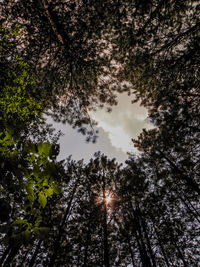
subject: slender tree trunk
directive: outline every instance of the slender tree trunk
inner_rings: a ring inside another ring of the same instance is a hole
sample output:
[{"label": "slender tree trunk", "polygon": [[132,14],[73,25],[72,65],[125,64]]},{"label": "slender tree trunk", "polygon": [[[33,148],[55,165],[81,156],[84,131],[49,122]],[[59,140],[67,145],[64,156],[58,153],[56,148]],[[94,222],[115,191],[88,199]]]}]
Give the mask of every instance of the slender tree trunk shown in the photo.
[{"label": "slender tree trunk", "polygon": [[138,246],[139,244],[140,256],[142,261],[143,267],[152,267],[152,264],[151,263],[148,255],[146,249],[143,239],[142,235],[141,230],[136,230],[136,235],[135,235],[137,240]]},{"label": "slender tree trunk", "polygon": [[104,243],[104,263],[105,267],[109,267],[110,266],[109,261],[109,251],[108,240],[107,223],[107,208],[106,203],[105,186],[105,175],[103,172],[102,181],[103,179],[102,183],[103,182],[102,186],[103,192],[103,227]]},{"label": "slender tree trunk", "polygon": [[41,0],[41,3],[44,9],[45,14],[47,18],[52,29],[52,30],[60,43],[63,44],[64,44],[64,42],[62,36],[59,34],[57,24],[56,26],[55,20],[54,22],[48,8],[48,1],[44,0]]},{"label": "slender tree trunk", "polygon": [[[131,259],[133,267],[137,266],[136,265],[134,260],[134,256],[131,243],[131,239],[129,234],[129,230],[126,229],[126,231],[122,225],[121,223],[121,229],[122,227],[123,231],[121,231],[121,233],[127,241],[131,257]],[[124,221],[125,223],[125,218],[123,219]]]},{"label": "slender tree trunk", "polygon": [[155,231],[158,242],[159,245],[165,261],[167,266],[168,267],[170,267],[170,262],[169,264],[168,258],[165,252],[164,246],[162,245],[162,241],[161,241],[157,230],[155,224],[153,220],[151,219],[153,224],[154,230]]},{"label": "slender tree trunk", "polygon": [[53,267],[55,262],[56,256],[60,246],[60,241],[62,236],[63,228],[70,211],[73,199],[77,189],[79,182],[79,178],[78,178],[74,186],[69,202],[63,219],[62,222],[58,228],[58,234],[54,243],[53,249],[53,253],[50,259],[49,267]]},{"label": "slender tree trunk", "polygon": [[130,254],[131,256],[132,266],[135,267],[136,266],[134,261],[134,257],[131,245],[129,236],[127,234],[127,239],[129,247]]},{"label": "slender tree trunk", "polygon": [[156,267],[157,266],[156,263],[155,257],[153,252],[151,246],[148,234],[147,233],[146,224],[145,220],[142,215],[140,209],[138,205],[138,207],[137,210],[138,208],[139,217],[141,221],[141,223],[143,230],[145,238],[147,242],[147,245],[150,256],[152,261],[153,267]]},{"label": "slender tree trunk", "polygon": [[190,200],[185,194],[184,196],[193,210],[196,214],[196,217],[197,215],[199,219],[200,217],[200,215],[198,211],[193,205]]},{"label": "slender tree trunk", "polygon": [[90,231],[90,225],[89,223],[88,228],[87,235],[85,249],[84,258],[84,262],[83,267],[87,267],[88,263],[87,265],[88,259],[88,249],[90,241],[91,232]]},{"label": "slender tree trunk", "polygon": [[188,265],[184,258],[184,257],[180,249],[175,243],[175,242],[174,240],[174,244],[179,254],[181,260],[182,260],[184,267],[188,267]]},{"label": "slender tree trunk", "polygon": [[181,260],[182,260],[184,267],[187,267],[188,265],[184,258],[184,257],[178,245],[177,244],[175,239],[173,233],[169,232],[170,236],[171,243],[173,244],[176,250],[177,250]]},{"label": "slender tree trunk", "polygon": [[11,251],[10,249],[9,254],[5,261],[3,266],[7,266],[5,267],[10,266],[11,266],[11,264],[13,260],[18,252],[21,246],[20,245],[17,247],[11,247]]},{"label": "slender tree trunk", "polygon": [[22,259],[21,264],[20,262],[20,266],[27,266],[27,262],[26,261],[28,253],[30,253],[31,249],[32,248],[28,248],[23,258]]},{"label": "slender tree trunk", "polygon": [[76,266],[81,266],[80,262],[81,258],[81,248],[82,244],[83,243],[79,242],[78,247],[78,252],[79,250],[78,257],[76,265],[77,264]]},{"label": "slender tree trunk", "polygon": [[[189,211],[190,211],[199,223],[200,223],[198,211],[196,211],[196,210],[190,202],[189,203],[188,205],[185,200],[180,196],[182,195],[179,196],[181,200],[188,210]],[[189,205],[190,203],[191,207]]]},{"label": "slender tree trunk", "polygon": [[92,216],[92,212],[91,208],[93,204],[93,199],[91,197],[91,188],[90,183],[88,180],[87,188],[89,200],[90,206],[89,220],[87,231],[86,242],[84,256],[84,262],[83,267],[87,267],[88,265],[88,250],[91,240],[91,224]]},{"label": "slender tree trunk", "polygon": [[134,236],[135,236],[137,243],[140,255],[141,260],[143,267],[152,267],[151,262],[147,253],[141,230],[141,226],[139,221],[137,213],[134,208],[131,201],[130,203],[129,201],[129,206],[130,208],[133,212],[133,218],[131,219],[133,223],[133,228],[132,226]]},{"label": "slender tree trunk", "polygon": [[136,227],[136,237],[137,235],[137,231],[138,233],[138,245],[140,240],[141,244],[141,257],[143,264],[144,267],[152,267],[152,265],[146,249],[145,243],[144,242],[143,235],[141,227],[140,220],[138,216],[138,213],[134,210],[133,210],[135,218],[134,222]]},{"label": "slender tree trunk", "polygon": [[[176,250],[177,250],[181,260],[182,260],[184,267],[187,267],[188,265],[184,258],[184,256],[181,251],[179,247],[176,242],[178,241],[176,240],[175,239],[175,238],[172,232],[169,231],[170,238],[171,242],[174,246]],[[165,222],[166,226],[168,223]]]},{"label": "slender tree trunk", "polygon": [[30,262],[28,266],[28,267],[32,267],[34,264],[37,256],[42,243],[41,239],[40,241],[38,241],[36,248]]},{"label": "slender tree trunk", "polygon": [[0,266],[3,266],[3,264],[5,260],[11,249],[11,246],[9,245],[4,252],[0,260]]},{"label": "slender tree trunk", "polygon": [[148,267],[148,264],[146,264],[146,256],[144,252],[144,249],[142,249],[142,244],[141,246],[137,231],[135,230],[134,236],[135,236],[138,248],[140,255],[140,256],[142,263],[143,267],[147,267],[146,266]]}]

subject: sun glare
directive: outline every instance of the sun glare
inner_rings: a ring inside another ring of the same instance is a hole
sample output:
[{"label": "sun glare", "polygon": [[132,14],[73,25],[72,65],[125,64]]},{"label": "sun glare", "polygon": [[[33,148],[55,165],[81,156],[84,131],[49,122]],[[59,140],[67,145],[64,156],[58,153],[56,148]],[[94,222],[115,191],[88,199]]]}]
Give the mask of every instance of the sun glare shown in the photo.
[{"label": "sun glare", "polygon": [[106,190],[105,193],[105,198],[102,196],[103,194],[101,191],[100,196],[97,197],[95,201],[97,205],[98,204],[102,204],[103,203],[107,205],[107,206],[112,203],[113,200],[112,193]]},{"label": "sun glare", "polygon": [[106,198],[106,204],[109,204],[111,201],[111,196],[109,194]]}]

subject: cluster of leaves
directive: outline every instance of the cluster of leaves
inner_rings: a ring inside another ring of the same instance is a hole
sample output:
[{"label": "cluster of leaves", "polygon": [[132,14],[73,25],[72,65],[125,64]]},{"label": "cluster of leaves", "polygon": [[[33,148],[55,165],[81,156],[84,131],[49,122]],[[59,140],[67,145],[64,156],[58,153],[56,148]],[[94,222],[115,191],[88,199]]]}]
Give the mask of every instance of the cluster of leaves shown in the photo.
[{"label": "cluster of leaves", "polygon": [[32,141],[23,142],[19,139],[13,138],[13,131],[10,129],[2,133],[0,141],[1,145],[0,149],[1,165],[1,203],[8,202],[10,206],[7,211],[3,210],[0,215],[1,223],[6,222],[7,226],[4,232],[11,231],[10,227],[15,226],[12,232],[7,237],[9,242],[17,237],[23,242],[25,233],[30,235],[32,230],[37,231],[42,220],[41,213],[41,209],[45,207],[49,198],[52,198],[53,194],[60,194],[60,189],[58,185],[59,181],[59,177],[64,175],[64,170],[63,166],[55,161],[56,158],[59,152],[58,146],[50,144],[50,142],[45,142],[35,143]]},{"label": "cluster of leaves", "polygon": [[[44,125],[32,125],[42,122],[41,115],[44,108],[43,99],[38,99],[35,95],[36,90],[35,86],[37,78],[32,72],[28,63],[22,59],[8,53],[11,49],[16,50],[16,44],[23,35],[22,28],[18,25],[12,28],[2,27],[0,32],[1,36],[0,45],[1,52],[0,65],[2,72],[0,88],[0,164],[0,204],[1,208],[0,217],[0,221],[2,226],[1,239],[11,247],[13,242],[15,244],[12,249],[13,252],[17,247],[27,243],[35,235],[39,235],[42,230],[41,225],[43,219],[41,214],[47,203],[48,199],[52,198],[54,194],[60,194],[59,181],[59,177],[64,175],[64,168],[62,163],[56,162],[56,158],[59,152],[59,147],[55,142],[57,138],[47,140],[46,136],[49,130],[47,125],[47,132]],[[38,141],[34,136],[41,133],[39,127],[44,130],[41,137],[44,141]]]},{"label": "cluster of leaves", "polygon": [[39,115],[44,108],[43,101],[42,99],[38,100],[35,96],[36,90],[35,86],[37,78],[33,73],[30,67],[30,65],[21,58],[10,54],[10,50],[15,50],[18,42],[23,35],[23,27],[16,25],[15,27],[11,28],[2,27],[0,33],[0,46],[1,50],[0,63],[1,74],[0,95],[0,119],[4,125],[6,124],[19,123],[26,124],[24,123],[35,119]]},{"label": "cluster of leaves", "polygon": [[5,24],[9,21],[10,25],[20,24],[24,30],[22,38],[17,43],[18,51],[14,51],[19,55],[19,49],[21,57],[29,63],[34,71],[37,75],[38,79],[36,83],[38,98],[45,99],[45,111],[52,116],[55,120],[69,123],[76,127],[80,128],[82,133],[89,136],[93,133],[87,129],[87,124],[94,124],[88,115],[88,109],[93,109],[106,103],[110,105],[116,104],[116,97],[113,90],[119,90],[120,86],[116,84],[116,80],[111,74],[112,68],[110,52],[110,43],[107,39],[108,32],[112,32],[110,22],[112,19],[110,16],[112,8],[112,1],[105,1],[105,3],[98,1],[93,2],[89,1],[29,1],[22,1],[10,2],[9,8],[4,2],[2,5],[2,20]]},{"label": "cluster of leaves", "polygon": [[[1,89],[0,101],[1,115],[1,120],[12,120],[14,116],[17,121],[27,121],[31,119],[43,110],[43,100],[39,101],[30,95],[29,91],[31,87],[35,84],[36,77],[30,74],[28,63],[25,63],[21,58],[17,58],[12,64],[16,71],[9,70],[7,74],[7,78],[4,83]],[[32,93],[36,93],[36,89],[32,89]]]}]

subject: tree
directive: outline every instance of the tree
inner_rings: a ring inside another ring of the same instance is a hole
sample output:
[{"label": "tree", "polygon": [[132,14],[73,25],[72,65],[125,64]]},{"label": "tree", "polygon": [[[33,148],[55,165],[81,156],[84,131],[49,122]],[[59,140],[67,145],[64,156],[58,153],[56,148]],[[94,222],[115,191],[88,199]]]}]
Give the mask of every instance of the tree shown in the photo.
[{"label": "tree", "polygon": [[[21,24],[24,30],[23,34],[17,44],[20,48],[16,52],[30,64],[37,77],[36,85],[41,89],[36,91],[38,98],[45,99],[45,109],[46,113],[51,114],[55,120],[71,123],[75,127],[80,127],[91,123],[88,113],[88,110],[102,104],[107,103],[111,105],[116,104],[116,97],[113,92],[116,85],[115,79],[110,75],[113,68],[111,63],[109,43],[106,36],[110,30],[110,26],[112,2],[108,1],[104,3],[100,1],[96,1],[92,3],[89,1],[77,1],[73,2],[59,1],[33,1],[29,2],[21,0],[17,2],[10,2],[9,6],[3,4],[3,11],[2,20],[5,25],[8,21],[10,25]],[[87,133],[86,128],[82,127],[80,131]]]},{"label": "tree", "polygon": [[[1,187],[0,203],[1,237],[2,244],[0,266],[18,265],[71,266],[149,266],[198,266],[199,189],[199,94],[198,89],[199,59],[199,7],[196,1],[152,0],[140,1],[69,1],[20,1],[3,2],[0,50],[0,68],[2,72],[0,94],[0,118],[2,127],[0,135]],[[59,134],[54,136],[52,128],[44,123],[42,113],[51,113],[54,119],[70,122],[74,127],[78,126],[83,133],[88,133],[83,124],[91,123],[87,111],[95,106],[106,103],[115,105],[114,91],[134,93],[144,106],[148,108],[149,118],[156,128],[143,131],[134,144],[142,153],[138,155],[130,155],[124,167],[99,152],[86,165],[82,161],[76,162],[69,158],[64,162],[55,161],[60,149],[57,143]],[[121,86],[123,80],[130,81],[130,86]]]},{"label": "tree", "polygon": [[[56,158],[59,152],[59,146],[56,144],[57,136],[51,136],[49,125],[45,132],[43,124],[34,126],[40,122],[44,123],[44,119],[40,119],[43,108],[43,100],[35,98],[30,92],[34,92],[35,80],[35,76],[27,63],[22,58],[10,57],[2,52],[1,56],[0,67],[5,66],[1,77],[0,94],[0,120],[1,124],[0,135],[0,145],[1,173],[0,177],[1,199],[1,207],[8,209],[0,213],[0,219],[2,226],[1,238],[5,246],[1,245],[5,250],[2,256],[1,263],[7,265],[13,260],[22,245],[27,244],[32,241],[32,236],[37,235],[42,229],[40,225],[42,221],[41,214],[47,203],[47,199],[51,198],[54,193],[59,193],[58,179],[64,171],[62,163],[56,162]],[[1,30],[1,37],[0,47],[10,51],[16,38],[20,37],[20,33],[21,27],[7,28],[3,27]],[[41,136],[42,141],[33,137],[38,135],[41,130],[44,130]],[[47,131],[51,137],[48,139]]]}]

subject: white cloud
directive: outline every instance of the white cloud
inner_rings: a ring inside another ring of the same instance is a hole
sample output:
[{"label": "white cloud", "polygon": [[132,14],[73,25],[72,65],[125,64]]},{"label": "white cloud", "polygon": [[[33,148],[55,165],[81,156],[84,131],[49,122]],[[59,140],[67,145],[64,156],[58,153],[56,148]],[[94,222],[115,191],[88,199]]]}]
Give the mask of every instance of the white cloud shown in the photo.
[{"label": "white cloud", "polygon": [[141,107],[138,103],[132,104],[130,97],[125,94],[118,95],[118,100],[119,104],[113,108],[111,113],[106,112],[104,108],[95,112],[90,113],[93,119],[94,119],[98,122],[98,126],[102,128],[107,133],[112,145],[117,148],[122,150],[124,152],[138,152],[133,146],[133,142],[132,144],[131,138],[135,138],[139,135],[143,128],[151,128],[151,126],[146,120],[147,116],[147,112],[145,108]]},{"label": "white cloud", "polygon": [[112,145],[118,149],[119,149],[126,153],[126,152],[131,150],[131,146],[130,137],[124,130],[122,127],[118,126],[115,127],[113,126],[108,125],[106,122],[100,121],[99,120],[98,126],[101,127],[104,131],[108,133],[108,136],[110,140]]},{"label": "white cloud", "polygon": [[110,158],[116,158],[118,162],[124,163],[128,156],[127,156],[126,152],[130,152],[137,153],[136,147],[135,149],[132,142],[130,138],[135,138],[139,135],[143,128],[150,128],[151,126],[146,120],[147,115],[147,111],[138,104],[132,104],[129,96],[122,94],[119,97],[119,104],[115,107],[114,107],[112,112],[108,113],[104,110],[100,110],[89,114],[98,122],[99,130],[99,136],[95,144],[85,142],[85,136],[83,136],[75,130],[70,126],[66,124],[58,123],[53,122],[52,119],[48,118],[48,122],[53,124],[56,129],[62,131],[65,135],[60,138],[60,145],[61,151],[59,157],[60,160],[65,158],[71,154],[74,159],[78,160],[84,158],[85,162],[88,162],[91,157],[93,157],[94,152],[99,151],[99,150]]}]

